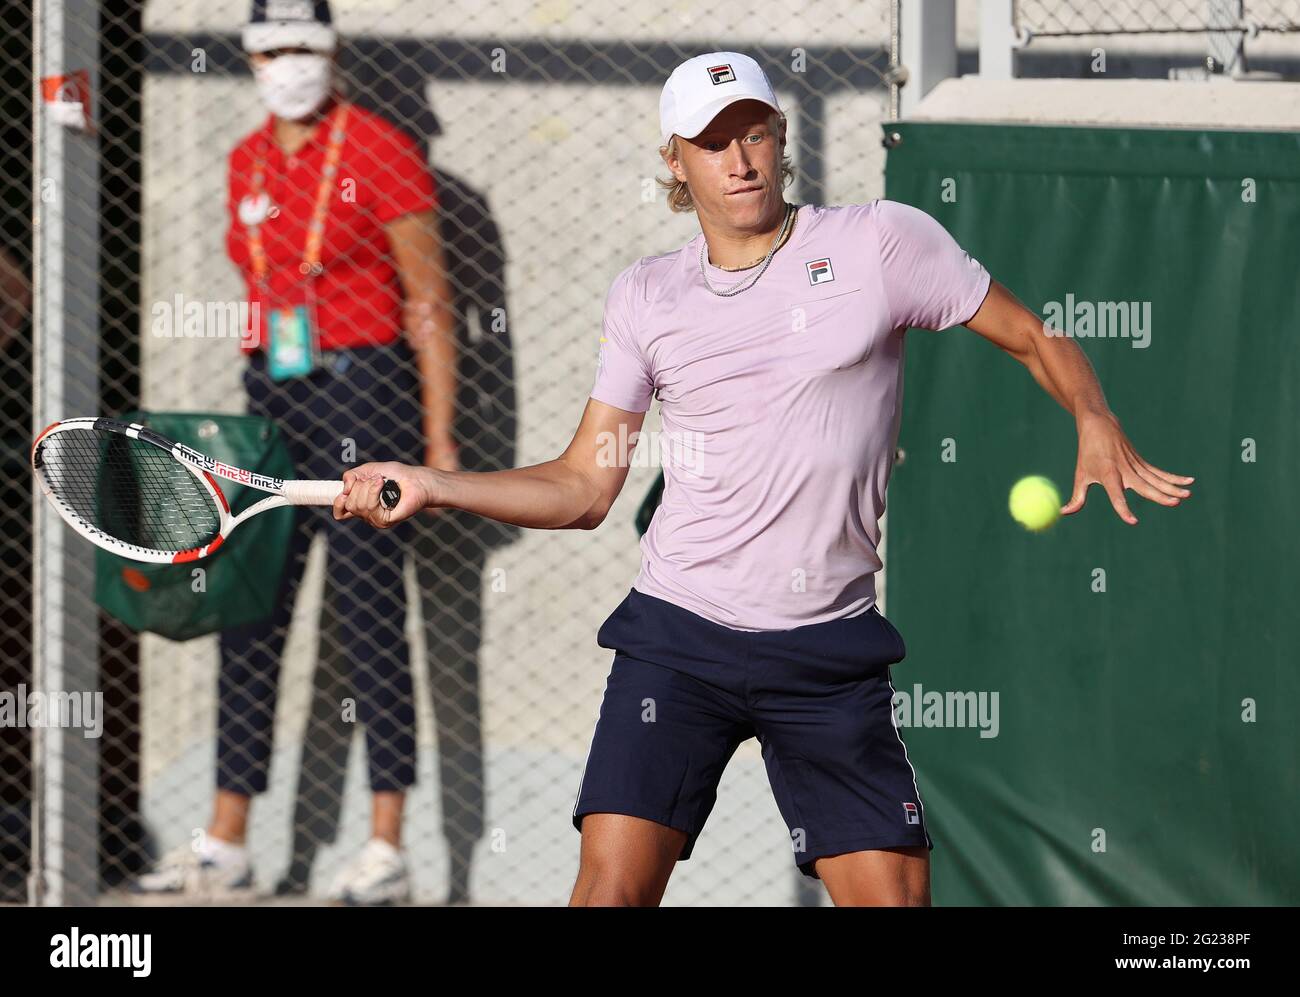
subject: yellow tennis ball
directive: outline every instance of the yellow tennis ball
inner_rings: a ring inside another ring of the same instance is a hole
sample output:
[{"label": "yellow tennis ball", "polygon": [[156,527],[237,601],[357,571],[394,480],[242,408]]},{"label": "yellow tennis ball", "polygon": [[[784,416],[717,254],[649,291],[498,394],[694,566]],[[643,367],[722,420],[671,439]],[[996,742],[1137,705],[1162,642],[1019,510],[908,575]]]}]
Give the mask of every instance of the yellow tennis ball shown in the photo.
[{"label": "yellow tennis ball", "polygon": [[1035,475],[1022,478],[1010,490],[1009,507],[1012,517],[1027,529],[1035,532],[1043,530],[1054,524],[1059,517],[1061,502],[1059,494],[1053,483],[1046,477]]}]

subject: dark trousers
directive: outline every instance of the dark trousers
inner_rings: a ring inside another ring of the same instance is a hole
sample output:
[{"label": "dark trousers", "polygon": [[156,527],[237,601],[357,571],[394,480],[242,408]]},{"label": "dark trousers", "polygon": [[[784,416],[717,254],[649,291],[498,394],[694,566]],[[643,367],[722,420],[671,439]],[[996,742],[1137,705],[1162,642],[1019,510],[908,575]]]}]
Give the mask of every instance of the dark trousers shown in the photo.
[{"label": "dark trousers", "polygon": [[[333,658],[349,662],[350,674],[345,677],[346,699],[338,704],[338,723],[361,722],[366,732],[371,790],[401,790],[415,783],[415,722],[408,648],[404,633],[406,612],[402,564],[409,537],[406,527],[382,532],[354,521],[335,523],[329,509],[295,509],[296,522],[277,609],[268,621],[222,632],[217,738],[218,788],[249,795],[266,791],[281,656],[310,543],[317,531],[324,531],[328,541],[327,573],[336,603],[338,652]],[[338,479],[346,468],[375,459],[423,464],[423,441],[416,364],[404,342],[390,346],[328,351],[325,366],[308,376],[276,384],[266,375],[264,355],[254,353],[244,376],[251,413],[276,420],[285,432],[300,478]]]}]

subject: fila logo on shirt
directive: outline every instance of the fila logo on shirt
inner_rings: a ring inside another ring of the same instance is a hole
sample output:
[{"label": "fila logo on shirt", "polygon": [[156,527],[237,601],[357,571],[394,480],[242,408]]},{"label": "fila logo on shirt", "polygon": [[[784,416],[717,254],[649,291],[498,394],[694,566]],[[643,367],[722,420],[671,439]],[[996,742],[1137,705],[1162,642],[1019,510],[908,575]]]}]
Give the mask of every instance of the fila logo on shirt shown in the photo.
[{"label": "fila logo on shirt", "polygon": [[835,280],[830,258],[825,258],[806,263],[806,268],[811,284],[815,286]]},{"label": "fila logo on shirt", "polygon": [[723,64],[716,66],[708,67],[707,71],[714,85],[716,85],[730,82],[734,82],[736,78],[731,66],[728,64]]},{"label": "fila logo on shirt", "polygon": [[908,802],[903,802],[902,806],[904,810],[906,823],[909,825],[916,825],[920,823],[920,819],[918,809],[915,804]]}]

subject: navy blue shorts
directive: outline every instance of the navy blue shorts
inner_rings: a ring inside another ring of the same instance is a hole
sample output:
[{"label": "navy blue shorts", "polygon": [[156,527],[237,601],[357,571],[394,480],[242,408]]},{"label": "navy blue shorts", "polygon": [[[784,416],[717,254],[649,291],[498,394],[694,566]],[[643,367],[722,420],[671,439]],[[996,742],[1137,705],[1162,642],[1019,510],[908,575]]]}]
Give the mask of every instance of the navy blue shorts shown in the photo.
[{"label": "navy blue shorts", "polygon": [[688,836],[679,860],[687,860],[712,809],[723,770],[740,743],[757,736],[777,806],[790,831],[795,863],[804,874],[818,879],[812,863],[818,858],[862,850],[909,846],[932,848],[915,776],[893,716],[890,665],[904,659],[905,645],[897,630],[874,608],[859,616],[779,631],[740,631],[714,623],[676,605],[633,589],[599,629],[597,643],[616,652],[573,814],[573,825],[580,830],[585,813],[609,812],[641,817],[685,832]]}]

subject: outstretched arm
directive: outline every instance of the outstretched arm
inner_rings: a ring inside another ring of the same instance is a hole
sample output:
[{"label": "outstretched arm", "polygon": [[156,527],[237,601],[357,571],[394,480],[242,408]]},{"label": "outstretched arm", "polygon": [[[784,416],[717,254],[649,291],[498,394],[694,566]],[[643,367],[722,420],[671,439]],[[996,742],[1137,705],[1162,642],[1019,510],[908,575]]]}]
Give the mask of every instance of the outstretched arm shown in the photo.
[{"label": "outstretched arm", "polygon": [[1195,479],[1163,471],[1142,459],[1124,433],[1117,418],[1109,408],[1092,367],[1083,351],[1067,336],[1047,336],[1043,322],[1006,288],[994,280],[979,310],[965,325],[1024,364],[1041,387],[1075,417],[1079,441],[1072,496],[1060,512],[1070,515],[1083,507],[1088,487],[1095,482],[1103,485],[1118,516],[1131,526],[1138,522],[1126,503],[1125,488],[1165,506],[1175,506],[1192,493],[1185,487]]},{"label": "outstretched arm", "polygon": [[[457,508],[508,524],[541,529],[593,529],[601,523],[624,485],[645,413],[626,411],[589,398],[578,429],[564,453],[556,459],[528,467],[486,472],[450,471],[429,467],[416,467],[389,462],[365,464],[343,473],[344,490],[332,507],[336,519],[360,518],[381,529],[391,527],[423,509]],[[397,481],[403,494],[397,507],[390,511],[380,503],[380,491],[385,479]],[[619,452],[619,440],[628,440],[627,453]]]}]

